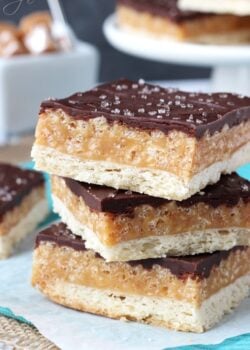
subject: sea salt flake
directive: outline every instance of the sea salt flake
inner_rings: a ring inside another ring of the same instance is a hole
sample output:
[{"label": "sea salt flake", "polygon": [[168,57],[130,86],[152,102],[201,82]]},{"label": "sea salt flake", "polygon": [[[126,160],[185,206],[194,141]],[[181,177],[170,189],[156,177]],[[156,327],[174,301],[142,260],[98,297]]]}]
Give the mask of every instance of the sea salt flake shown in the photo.
[{"label": "sea salt flake", "polygon": [[189,122],[193,122],[194,120],[193,114],[190,114],[187,120],[185,121]]},{"label": "sea salt flake", "polygon": [[193,104],[189,103],[187,105],[188,108],[193,108],[195,106]]},{"label": "sea salt flake", "polygon": [[140,113],[145,113],[145,109],[143,108],[139,108],[138,111]]},{"label": "sea salt flake", "polygon": [[244,95],[240,94],[238,96],[239,99],[244,99],[246,97]]},{"label": "sea salt flake", "polygon": [[140,84],[138,85],[144,85],[145,84],[145,80],[143,79],[139,79],[138,83]]},{"label": "sea salt flake", "polygon": [[174,93],[178,91],[178,89],[176,88],[169,88],[166,90],[170,93]]},{"label": "sea salt flake", "polygon": [[18,177],[17,179],[16,177],[16,184],[18,185],[25,184],[28,182],[26,181],[28,180],[24,179]]},{"label": "sea salt flake", "polygon": [[157,114],[157,112],[155,111],[150,111],[147,113],[151,116],[153,116]]},{"label": "sea salt flake", "polygon": [[223,99],[227,98],[229,96],[226,94],[219,94],[219,97]]},{"label": "sea salt flake", "polygon": [[160,90],[160,88],[156,86],[157,87],[155,87],[151,90],[154,92],[159,92]]},{"label": "sea salt flake", "polygon": [[242,188],[243,191],[249,191],[249,186],[246,184],[242,184],[241,188]]},{"label": "sea salt flake", "polygon": [[157,115],[156,118],[158,119],[162,119],[164,117],[161,115]]},{"label": "sea salt flake", "polygon": [[104,108],[110,107],[109,106],[109,102],[105,101],[102,101],[101,103],[101,107]]},{"label": "sea salt flake", "polygon": [[202,120],[201,120],[197,118],[196,121],[197,124],[202,124],[203,123]]},{"label": "sea salt flake", "polygon": [[103,100],[104,100],[108,97],[107,96],[103,94],[98,97]]},{"label": "sea salt flake", "polygon": [[132,84],[132,89],[137,89],[138,88],[138,84]]},{"label": "sea salt flake", "polygon": [[112,110],[111,109],[111,113],[118,114],[120,114],[120,109],[116,108]]},{"label": "sea salt flake", "polygon": [[124,109],[123,112],[125,116],[134,116],[134,113],[127,109]]},{"label": "sea salt flake", "polygon": [[160,108],[159,110],[158,108],[158,113],[161,114],[162,114],[166,113],[166,109],[164,108]]},{"label": "sea salt flake", "polygon": [[113,193],[109,193],[108,196],[110,198],[114,198],[116,194],[114,191]]}]

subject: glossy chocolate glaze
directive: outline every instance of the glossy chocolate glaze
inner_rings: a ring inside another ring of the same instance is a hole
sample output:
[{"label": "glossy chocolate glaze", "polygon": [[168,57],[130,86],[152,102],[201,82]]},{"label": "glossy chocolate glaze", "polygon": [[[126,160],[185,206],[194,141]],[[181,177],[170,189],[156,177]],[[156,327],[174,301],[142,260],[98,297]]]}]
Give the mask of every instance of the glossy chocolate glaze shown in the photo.
[{"label": "glossy chocolate glaze", "polygon": [[101,85],[92,90],[82,93],[77,93],[65,99],[51,100],[44,101],[41,106],[40,114],[49,109],[55,110],[60,109],[64,111],[74,119],[81,120],[88,120],[92,118],[103,117],[110,123],[116,122],[127,125],[131,127],[147,130],[159,130],[167,134],[173,130],[181,131],[193,137],[200,138],[207,132],[211,135],[220,130],[227,124],[230,128],[243,122],[250,120],[250,97],[244,97],[240,95],[233,94],[219,93],[210,94],[185,92],[173,89],[167,89],[157,86],[146,84],[143,81],[135,82],[123,79],[102,85]]},{"label": "glossy chocolate glaze", "polygon": [[32,189],[43,184],[44,180],[43,175],[35,171],[29,170],[25,170],[15,166],[8,164],[0,163],[0,220],[6,212],[14,207],[20,203],[24,196],[30,193]]},{"label": "glossy chocolate glaze", "polygon": [[[82,198],[87,206],[96,211],[120,214],[132,212],[134,208],[140,205],[149,205],[156,207],[170,202],[170,200],[163,199],[129,191],[119,190],[103,186],[93,185],[76,181],[72,179],[64,178],[66,186],[77,196]],[[221,179],[216,184],[207,186],[203,191],[194,195],[188,199],[180,202],[176,202],[178,206],[185,207],[189,207],[201,202],[209,205],[215,208],[221,205],[225,205],[231,207],[237,205],[241,198],[244,202],[250,202],[250,182],[234,173],[230,175],[222,175]]]},{"label": "glossy chocolate glaze", "polygon": [[[240,250],[247,249],[244,247],[239,246],[227,251],[221,251],[210,254],[200,254],[195,256],[175,257],[170,257],[155,259],[151,259],[132,261],[123,264],[128,264],[134,267],[141,265],[144,269],[149,270],[153,268],[156,265],[169,269],[171,273],[180,278],[184,278],[190,275],[193,278],[199,277],[200,278],[207,278],[210,274],[211,271],[214,266],[218,266],[222,260],[227,258],[231,253]],[[42,243],[51,242],[59,246],[66,246],[78,251],[83,251],[87,250],[84,241],[79,237],[74,235],[62,222],[51,226],[45,230],[39,233],[36,239],[36,248]],[[98,253],[96,257],[104,260]],[[120,264],[115,262],[110,264]]]},{"label": "glossy chocolate glaze", "polygon": [[177,0],[117,0],[117,6],[122,5],[127,6],[136,10],[140,12],[146,12],[156,16],[166,17],[173,22],[179,23],[185,21],[203,17],[212,16],[212,14],[206,14],[197,12],[185,11],[180,10],[177,5]]}]

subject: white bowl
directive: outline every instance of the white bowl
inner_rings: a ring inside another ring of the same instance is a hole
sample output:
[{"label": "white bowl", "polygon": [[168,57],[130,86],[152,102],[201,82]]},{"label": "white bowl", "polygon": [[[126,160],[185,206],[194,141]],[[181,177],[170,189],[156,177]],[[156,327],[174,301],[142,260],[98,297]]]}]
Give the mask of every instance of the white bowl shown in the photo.
[{"label": "white bowl", "polygon": [[0,58],[0,144],[6,143],[12,136],[16,136],[30,131],[34,129],[37,121],[37,117],[41,101],[50,97],[65,97],[78,91],[83,91],[91,87],[96,83],[99,63],[99,55],[97,50],[90,44],[79,42],[74,50],[66,53],[62,52],[46,54],[38,56],[25,55],[9,58]]}]

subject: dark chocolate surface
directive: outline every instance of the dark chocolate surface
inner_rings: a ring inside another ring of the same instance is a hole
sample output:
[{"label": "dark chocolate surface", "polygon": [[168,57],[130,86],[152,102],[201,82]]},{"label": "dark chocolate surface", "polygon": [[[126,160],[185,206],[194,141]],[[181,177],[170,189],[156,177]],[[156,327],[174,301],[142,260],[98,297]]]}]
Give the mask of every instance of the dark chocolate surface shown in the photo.
[{"label": "dark chocolate surface", "polygon": [[51,225],[51,226],[44,230],[40,232],[39,233],[36,238],[36,248],[40,243],[44,241],[54,242],[55,243],[59,246],[68,246],[76,250],[88,250],[85,246],[84,241],[79,237],[73,234],[67,227],[64,223],[60,222],[61,223]]},{"label": "dark chocolate surface", "polygon": [[178,8],[177,4],[177,0],[117,0],[117,5],[124,5],[134,9],[140,12],[147,12],[153,15],[162,17],[166,17],[173,22],[179,23],[185,21],[194,19],[207,16],[209,15],[212,16],[212,14],[206,14],[197,12],[189,11],[183,11]]},{"label": "dark chocolate surface", "polygon": [[[147,270],[152,269],[155,264],[165,268],[169,269],[172,273],[180,278],[190,275],[193,277],[207,278],[210,274],[211,271],[214,266],[218,266],[222,260],[227,258],[230,254],[232,252],[245,249],[244,247],[239,246],[227,251],[221,251],[210,254],[200,254],[195,256],[175,257],[170,257],[155,259],[150,259],[126,262],[134,267],[140,265]],[[65,246],[75,249],[73,250],[83,251],[87,250],[84,242],[81,238],[74,235],[63,223],[61,223],[51,226],[45,230],[39,233],[36,239],[36,248],[43,242],[51,242],[59,246]],[[98,254],[95,255],[99,258],[102,259]]]},{"label": "dark chocolate surface", "polygon": [[180,278],[190,275],[193,277],[208,278],[210,274],[213,267],[218,266],[222,260],[227,259],[230,254],[236,251],[241,250],[247,249],[247,247],[241,246],[237,246],[227,251],[219,251],[212,253],[201,254],[189,256],[181,257],[170,257],[154,259],[149,259],[127,262],[132,266],[136,266],[141,265],[144,269],[148,270],[152,269],[154,265],[158,265],[164,268],[168,268],[172,273]]},{"label": "dark chocolate surface", "polygon": [[86,120],[99,117],[105,117],[109,123],[118,122],[136,128],[147,130],[159,130],[167,134],[173,130],[181,131],[191,136],[200,138],[207,132],[212,135],[217,131],[221,131],[225,124],[232,127],[246,121],[250,120],[250,97],[227,93],[216,93],[212,94],[185,92],[173,89],[167,89],[157,86],[145,83],[141,80],[137,82],[123,79],[99,86],[94,89],[83,93],[77,93],[65,99],[52,99],[44,101],[41,106],[41,113],[48,109],[62,109],[74,119]]},{"label": "dark chocolate surface", "polygon": [[[94,210],[120,214],[132,211],[135,207],[146,204],[156,207],[171,201],[163,199],[129,191],[119,190],[103,186],[93,185],[66,178],[64,178],[67,187],[77,196],[82,197],[87,206]],[[180,202],[176,202],[178,206],[188,207],[201,202],[205,203],[215,208],[220,205],[233,206],[237,204],[241,198],[245,202],[250,201],[250,182],[234,173],[230,175],[223,175],[217,184],[207,186],[202,192],[201,192],[194,195],[188,199]]]},{"label": "dark chocolate surface", "polygon": [[25,170],[15,166],[8,164],[0,163],[0,218],[9,210],[19,204],[23,197],[27,195],[35,187],[41,185],[44,181],[43,175],[35,171],[29,170]]}]

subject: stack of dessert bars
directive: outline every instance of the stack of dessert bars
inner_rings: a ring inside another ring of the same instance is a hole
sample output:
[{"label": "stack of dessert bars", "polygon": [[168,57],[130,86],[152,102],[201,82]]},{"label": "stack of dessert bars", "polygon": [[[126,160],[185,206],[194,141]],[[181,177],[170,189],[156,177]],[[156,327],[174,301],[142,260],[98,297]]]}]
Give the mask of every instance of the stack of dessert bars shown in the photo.
[{"label": "stack of dessert bars", "polygon": [[142,80],[135,82],[124,79],[99,86],[90,91],[76,94],[65,99],[44,101],[41,107],[32,154],[37,168],[51,174],[52,190],[54,210],[61,216],[62,222],[54,225],[38,234],[34,254],[32,284],[53,301],[72,308],[114,318],[124,318],[183,331],[202,332],[210,328],[235,307],[248,295],[250,282],[250,183],[233,172],[241,165],[250,161],[250,98],[238,95],[219,93],[214,94],[190,93],[147,84]]}]

